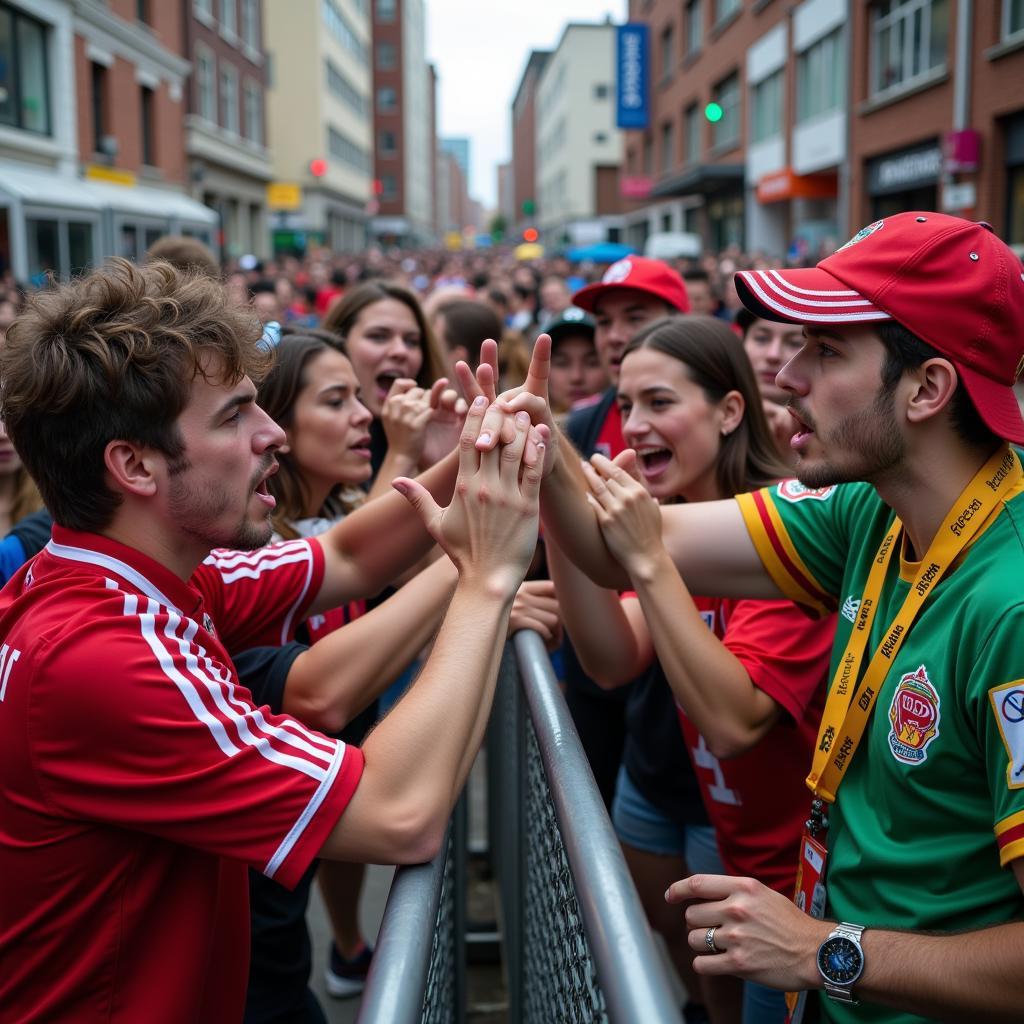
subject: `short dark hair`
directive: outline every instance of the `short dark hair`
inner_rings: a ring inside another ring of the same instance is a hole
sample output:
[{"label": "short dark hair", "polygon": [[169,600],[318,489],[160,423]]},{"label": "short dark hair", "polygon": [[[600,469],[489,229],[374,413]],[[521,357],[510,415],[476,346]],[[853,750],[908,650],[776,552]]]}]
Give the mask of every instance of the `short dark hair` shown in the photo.
[{"label": "short dark hair", "polygon": [[35,293],[9,330],[0,355],[0,418],[57,524],[71,529],[95,532],[108,527],[122,498],[105,483],[104,451],[111,441],[120,440],[147,446],[166,455],[173,465],[188,457],[176,421],[187,404],[196,375],[233,383],[247,374],[258,380],[270,360],[257,346],[262,330],[249,309],[232,306],[221,283],[197,272],[184,273],[163,260],[140,268],[123,259],[113,259],[107,266],[72,282]]},{"label": "short dark hair", "polygon": [[437,312],[439,317],[443,319],[443,330],[444,340],[449,350],[460,344],[467,350],[467,361],[474,370],[479,364],[482,342],[488,339],[500,341],[503,331],[501,320],[491,307],[479,301],[473,300],[455,299],[442,305]]},{"label": "short dark hair", "polygon": [[[929,359],[946,357],[899,322],[892,320],[876,324],[874,328],[886,350],[886,358],[881,371],[883,392],[890,395],[905,372],[915,369]],[[950,421],[958,437],[968,445],[981,449],[989,449],[1000,442],[1000,438],[985,424],[962,382],[959,380],[949,406]]]},{"label": "short dark hair", "polygon": [[206,245],[196,238],[188,236],[168,235],[158,239],[145,254],[144,261],[147,265],[162,260],[171,264],[181,271],[202,273],[212,278],[218,278],[220,274],[220,267],[214,254]]},{"label": "short dark hair", "polygon": [[690,268],[683,271],[681,276],[685,282],[701,281],[711,284],[711,279],[709,273],[705,270],[701,268]]}]

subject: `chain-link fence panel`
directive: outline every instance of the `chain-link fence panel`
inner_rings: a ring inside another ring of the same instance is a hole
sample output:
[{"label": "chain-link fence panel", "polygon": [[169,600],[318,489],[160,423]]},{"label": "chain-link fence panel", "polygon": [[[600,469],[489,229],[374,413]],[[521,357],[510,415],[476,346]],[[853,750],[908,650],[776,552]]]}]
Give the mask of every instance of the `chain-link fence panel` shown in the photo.
[{"label": "chain-link fence panel", "polygon": [[595,963],[587,938],[573,879],[532,725],[528,725],[526,731],[526,821],[530,823],[526,840],[526,871],[523,992],[526,1024],[602,1024],[608,1020],[603,997],[597,979]]},{"label": "chain-link fence panel", "polygon": [[457,943],[455,919],[455,859],[453,845],[453,830],[450,830],[446,851],[440,899],[431,949],[421,1018],[424,1024],[453,1024],[457,1015],[455,1003],[456,989],[456,953]]}]

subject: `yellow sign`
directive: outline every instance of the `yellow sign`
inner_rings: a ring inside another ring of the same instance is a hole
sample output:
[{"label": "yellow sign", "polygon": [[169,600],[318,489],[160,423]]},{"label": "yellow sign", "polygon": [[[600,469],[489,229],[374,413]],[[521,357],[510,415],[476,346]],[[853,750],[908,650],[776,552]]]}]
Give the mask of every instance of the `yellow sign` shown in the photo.
[{"label": "yellow sign", "polygon": [[295,210],[300,208],[302,204],[302,190],[299,184],[287,182],[274,182],[266,185],[266,200],[268,208],[272,210]]},{"label": "yellow sign", "polygon": [[104,165],[90,164],[84,168],[84,175],[86,179],[105,182],[131,187],[136,185],[136,176],[132,172]]},{"label": "yellow sign", "polygon": [[445,245],[448,250],[457,251],[461,249],[463,245],[463,239],[461,234],[456,231],[448,231],[445,236]]}]

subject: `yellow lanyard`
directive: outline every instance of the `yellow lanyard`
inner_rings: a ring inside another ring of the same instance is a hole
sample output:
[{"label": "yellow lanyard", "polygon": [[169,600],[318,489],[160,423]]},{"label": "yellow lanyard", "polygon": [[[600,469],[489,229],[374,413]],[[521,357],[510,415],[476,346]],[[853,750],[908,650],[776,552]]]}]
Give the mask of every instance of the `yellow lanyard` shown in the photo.
[{"label": "yellow lanyard", "polygon": [[830,687],[807,784],[816,797],[831,804],[861,740],[883,682],[925,600],[955,560],[1024,477],[1020,462],[1007,445],[996,451],[966,487],[945,518],[920,565],[920,569],[900,609],[872,656],[859,687],[857,683],[870,631],[889,564],[903,528],[900,520],[895,517],[876,555],[867,579],[853,630]]}]

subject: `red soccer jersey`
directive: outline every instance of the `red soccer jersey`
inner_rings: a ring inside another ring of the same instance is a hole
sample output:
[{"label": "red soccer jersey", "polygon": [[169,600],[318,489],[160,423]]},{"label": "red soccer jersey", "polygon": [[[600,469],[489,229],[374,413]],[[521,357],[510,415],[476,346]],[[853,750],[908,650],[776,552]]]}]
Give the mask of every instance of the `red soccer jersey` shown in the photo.
[{"label": "red soccer jersey", "polygon": [[317,853],[353,794],[362,769],[361,752],[253,705],[248,691],[236,683],[229,651],[288,639],[323,580],[323,554],[317,541],[294,541],[251,553],[215,552],[186,584],[148,556],[97,535],[72,533],[55,525],[53,541],[0,592],[0,1005],[4,1021],[225,1022],[242,1019],[249,955],[247,866],[293,886]]},{"label": "red soccer jersey", "polygon": [[595,451],[611,459],[621,453],[627,446],[623,438],[621,413],[617,405],[613,404],[609,408],[595,443]]},{"label": "red soccer jersey", "polygon": [[822,712],[835,623],[831,617],[813,622],[790,601],[737,600],[716,598],[693,599],[709,627],[743,665],[754,683],[780,705],[784,714],[752,750],[738,757],[720,761],[711,753],[704,739],[680,708],[679,717],[726,870],[729,874],[753,877],[790,898],[793,894],[801,831],[808,814],[811,795],[805,784]]}]

